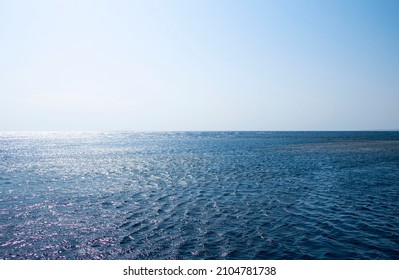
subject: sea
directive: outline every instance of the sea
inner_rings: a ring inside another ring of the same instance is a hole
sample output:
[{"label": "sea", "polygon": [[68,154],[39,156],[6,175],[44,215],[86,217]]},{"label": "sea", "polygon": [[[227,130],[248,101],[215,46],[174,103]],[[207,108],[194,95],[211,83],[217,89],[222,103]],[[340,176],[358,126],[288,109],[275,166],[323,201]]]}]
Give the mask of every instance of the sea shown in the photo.
[{"label": "sea", "polygon": [[176,259],[180,260],[211,259],[270,260],[322,259],[359,260],[399,259],[399,131],[313,132],[66,132],[0,132],[0,259],[73,259],[155,260]]}]

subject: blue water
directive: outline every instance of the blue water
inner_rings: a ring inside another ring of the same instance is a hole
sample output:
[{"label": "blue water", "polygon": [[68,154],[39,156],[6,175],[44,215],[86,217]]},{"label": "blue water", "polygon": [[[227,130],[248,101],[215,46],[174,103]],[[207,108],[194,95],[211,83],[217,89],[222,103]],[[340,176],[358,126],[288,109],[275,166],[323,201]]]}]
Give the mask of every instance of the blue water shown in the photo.
[{"label": "blue water", "polygon": [[191,132],[169,133],[0,133],[0,259],[399,259],[399,132]]}]

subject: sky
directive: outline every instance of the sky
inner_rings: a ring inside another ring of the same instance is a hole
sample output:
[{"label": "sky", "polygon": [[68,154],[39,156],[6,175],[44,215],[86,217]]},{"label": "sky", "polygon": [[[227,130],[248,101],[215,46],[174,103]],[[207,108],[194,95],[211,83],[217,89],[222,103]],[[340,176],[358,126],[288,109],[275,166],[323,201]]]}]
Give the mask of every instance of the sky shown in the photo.
[{"label": "sky", "polygon": [[100,1],[57,1],[14,1],[0,0],[0,131],[89,131],[130,130],[134,131],[261,130],[386,130],[399,128],[399,1],[375,0],[277,1],[219,0],[165,1]]}]

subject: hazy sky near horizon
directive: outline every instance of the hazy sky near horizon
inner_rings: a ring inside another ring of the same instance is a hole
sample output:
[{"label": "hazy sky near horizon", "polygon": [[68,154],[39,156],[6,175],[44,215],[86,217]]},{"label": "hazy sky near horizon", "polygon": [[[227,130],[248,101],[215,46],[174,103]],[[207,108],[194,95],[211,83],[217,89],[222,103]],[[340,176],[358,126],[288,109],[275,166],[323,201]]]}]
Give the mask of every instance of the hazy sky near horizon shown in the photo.
[{"label": "hazy sky near horizon", "polygon": [[356,0],[342,1],[83,1],[0,1],[0,131],[9,130],[133,130],[140,131],[169,130],[342,130],[399,129],[399,1]]}]

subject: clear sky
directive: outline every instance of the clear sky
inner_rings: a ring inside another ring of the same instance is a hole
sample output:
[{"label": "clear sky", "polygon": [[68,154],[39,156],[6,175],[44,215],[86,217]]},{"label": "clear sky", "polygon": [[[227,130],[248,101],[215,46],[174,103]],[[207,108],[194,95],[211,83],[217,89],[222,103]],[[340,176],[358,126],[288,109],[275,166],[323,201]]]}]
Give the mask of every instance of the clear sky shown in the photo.
[{"label": "clear sky", "polygon": [[0,131],[15,130],[123,130],[147,131],[162,130],[342,130],[399,129],[399,1],[369,0],[293,1],[216,1],[122,1],[118,0],[106,1],[14,1],[0,0]]}]

